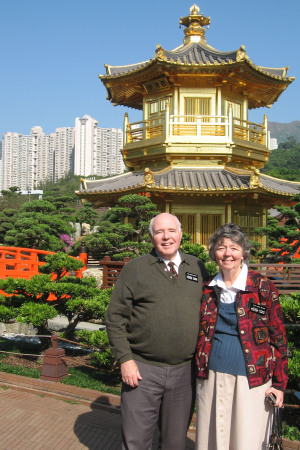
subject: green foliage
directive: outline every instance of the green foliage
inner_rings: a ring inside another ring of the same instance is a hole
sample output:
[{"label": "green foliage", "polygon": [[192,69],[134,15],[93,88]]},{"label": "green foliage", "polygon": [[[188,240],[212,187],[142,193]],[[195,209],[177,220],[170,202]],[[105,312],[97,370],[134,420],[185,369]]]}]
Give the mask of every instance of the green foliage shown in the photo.
[{"label": "green foliage", "polygon": [[295,426],[288,426],[284,421],[282,424],[282,436],[285,438],[292,440],[292,441],[297,440],[299,441],[300,439],[300,430]]},{"label": "green foliage", "polygon": [[[98,225],[98,231],[85,237],[85,242],[90,254],[93,254],[96,258],[101,259],[108,254],[112,259],[120,260],[126,256],[133,258],[139,256],[148,252],[152,247],[148,233],[149,224],[152,217],[156,216],[159,212],[155,204],[147,197],[134,194],[135,195],[125,195],[118,200],[117,204],[101,216]],[[79,246],[80,243],[74,244],[74,253]]]},{"label": "green foliage", "polygon": [[81,330],[75,334],[79,337],[81,343],[88,345],[96,351],[93,355],[100,367],[111,370],[114,366],[115,362],[114,357],[111,351],[109,346],[109,342],[106,330],[97,330],[92,332],[85,330]]},{"label": "green foliage", "polygon": [[293,137],[291,137],[285,142],[279,144],[278,148],[274,150],[270,153],[269,160],[261,171],[262,172],[274,177],[294,181],[300,181],[300,143],[297,143]]},{"label": "green foliage", "polygon": [[0,198],[0,211],[4,211],[3,210],[8,208],[18,210],[22,204],[28,201],[28,197],[27,199],[26,196],[22,196],[20,189],[16,186],[12,186],[14,187],[11,187],[7,190],[2,190],[1,193],[2,194]]},{"label": "green foliage", "polygon": [[298,293],[291,293],[288,295],[281,295],[280,297],[280,301],[281,305],[284,315],[288,320],[289,321],[295,323],[300,323],[300,292],[296,292]]},{"label": "green foliage", "polygon": [[56,252],[58,253],[47,255],[45,258],[46,264],[40,267],[40,273],[48,274],[55,273],[58,281],[62,277],[64,273],[69,272],[75,272],[84,266],[83,265],[82,261],[74,258],[70,258],[69,256],[62,252]]},{"label": "green foliage", "polygon": [[[108,305],[112,289],[100,290],[95,279],[91,277],[83,278],[70,277],[61,275],[64,270],[75,270],[82,265],[81,261],[77,261],[61,252],[56,254],[47,256],[46,271],[50,273],[38,274],[27,280],[22,278],[18,279],[8,278],[0,281],[0,289],[10,296],[0,296],[0,305],[3,316],[10,319],[13,315],[20,322],[32,323],[38,330],[38,334],[42,335],[51,333],[47,324],[47,320],[54,317],[58,314],[66,316],[69,322],[66,332],[66,337],[72,338],[77,324],[82,321],[87,321],[93,318],[98,319],[103,319]],[[55,281],[51,279],[51,272],[57,273],[58,277]],[[54,295],[56,299],[50,302],[48,300],[50,294]]]},{"label": "green foliage", "polygon": [[82,224],[83,223],[87,223],[91,225],[92,226],[94,226],[99,218],[98,214],[93,207],[92,203],[88,202],[86,202],[81,209],[80,209],[73,215],[72,220],[73,222]]},{"label": "green foliage", "polygon": [[0,212],[0,243],[3,244],[5,235],[8,231],[12,229],[15,221],[15,216],[18,210],[9,208],[6,208],[1,211]]},{"label": "green foliage", "polygon": [[289,356],[288,363],[289,381],[289,385],[297,387],[299,387],[300,371],[300,350],[293,348],[291,351],[291,355]]},{"label": "green foliage", "polygon": [[299,346],[300,340],[300,327],[293,324],[290,324],[286,323],[285,325],[287,336],[289,347],[289,348],[293,349],[295,347]]},{"label": "green foliage", "polygon": [[62,379],[59,383],[85,388],[92,389],[97,391],[111,393],[116,395],[120,395],[120,389],[119,384],[120,382],[119,377],[114,374],[108,374],[99,372],[99,370],[91,369],[83,367],[81,368],[72,368],[68,368],[69,376]]},{"label": "green foliage", "polygon": [[22,366],[17,366],[9,364],[6,364],[0,361],[0,371],[3,372],[10,373],[27,377],[39,379],[41,374],[41,371],[37,369],[27,368],[26,368]]},{"label": "green foliage", "polygon": [[[299,229],[300,219],[300,195],[298,194],[291,198],[291,202],[290,206],[274,206],[280,213],[280,225],[276,218],[269,216],[267,226],[256,229],[255,232],[261,235],[266,235],[268,240],[268,248],[257,253],[257,255],[263,263],[276,262],[294,263],[293,256],[297,251],[300,245],[300,233]],[[269,175],[289,180],[300,181],[300,143],[296,143],[295,138],[291,137],[286,142],[279,144],[278,149],[272,151],[270,155],[269,161],[261,171]],[[269,249],[279,249],[275,252]]]},{"label": "green foliage", "polygon": [[276,205],[273,207],[281,213],[281,221],[285,222],[280,225],[277,218],[275,218],[269,215],[267,221],[267,227],[260,227],[254,230],[255,234],[265,235],[267,236],[268,244],[268,248],[260,251],[256,254],[261,258],[261,263],[280,263],[278,262],[289,263],[294,262],[293,257],[297,251],[300,245],[300,233],[299,229],[300,219],[300,193],[291,198],[291,207],[285,207]]},{"label": "green foliage", "polygon": [[48,319],[53,319],[57,314],[56,309],[48,304],[39,304],[32,302],[25,302],[19,309],[18,314],[16,318],[18,322],[23,323],[31,324],[35,327],[41,327],[41,326],[45,327]]},{"label": "green foliage", "polygon": [[6,245],[18,246],[22,247],[43,249],[53,251],[63,250],[64,244],[59,238],[59,234],[71,234],[73,229],[69,222],[68,216],[62,204],[58,205],[56,201],[52,203],[46,200],[36,200],[29,203],[25,203],[14,217],[14,224],[12,228],[7,231],[4,240]]},{"label": "green foliage", "polygon": [[219,271],[218,267],[215,262],[211,261],[210,261],[208,253],[205,247],[199,244],[195,243],[194,244],[190,243],[191,237],[192,236],[186,233],[182,233],[182,239],[181,250],[185,253],[195,256],[201,260],[204,264],[207,270],[210,275],[215,275]]},{"label": "green foliage", "polygon": [[8,322],[16,316],[16,309],[5,306],[0,304],[0,322]]},{"label": "green foliage", "polygon": [[79,189],[81,176],[77,176],[70,173],[55,182],[50,180],[46,180],[42,182],[38,185],[38,189],[42,189],[45,197],[51,196],[52,197],[57,197],[66,195],[71,196],[74,201],[78,201],[78,200],[74,192]]}]

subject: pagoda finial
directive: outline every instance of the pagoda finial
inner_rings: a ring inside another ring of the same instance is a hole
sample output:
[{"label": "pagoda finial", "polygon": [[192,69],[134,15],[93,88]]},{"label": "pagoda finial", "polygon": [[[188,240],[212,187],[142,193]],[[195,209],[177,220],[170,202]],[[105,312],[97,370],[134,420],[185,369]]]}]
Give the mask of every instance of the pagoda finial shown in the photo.
[{"label": "pagoda finial", "polygon": [[184,44],[191,42],[198,42],[202,40],[206,41],[205,37],[204,37],[206,30],[203,26],[209,26],[210,22],[210,17],[204,17],[203,13],[199,14],[200,8],[195,4],[190,7],[190,12],[189,16],[185,17],[184,18],[180,17],[180,26],[183,25],[187,27],[184,31],[185,35]]}]

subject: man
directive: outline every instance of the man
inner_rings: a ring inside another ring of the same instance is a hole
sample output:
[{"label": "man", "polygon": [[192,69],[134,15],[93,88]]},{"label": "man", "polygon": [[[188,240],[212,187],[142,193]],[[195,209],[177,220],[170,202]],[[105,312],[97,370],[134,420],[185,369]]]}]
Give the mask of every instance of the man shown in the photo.
[{"label": "man", "polygon": [[115,286],[108,309],[106,321],[111,348],[120,365],[123,384],[121,402],[123,450],[150,450],[152,446],[153,432],[158,419],[160,427],[160,445],[163,450],[185,450],[186,434],[194,404],[193,388],[194,378],[191,364],[194,354],[199,326],[199,314],[203,280],[207,274],[203,263],[194,256],[183,254],[178,250],[181,242],[182,232],[180,223],[176,217],[167,213],[162,213],[151,220],[149,232],[154,247],[150,253],[130,261],[124,267]]}]

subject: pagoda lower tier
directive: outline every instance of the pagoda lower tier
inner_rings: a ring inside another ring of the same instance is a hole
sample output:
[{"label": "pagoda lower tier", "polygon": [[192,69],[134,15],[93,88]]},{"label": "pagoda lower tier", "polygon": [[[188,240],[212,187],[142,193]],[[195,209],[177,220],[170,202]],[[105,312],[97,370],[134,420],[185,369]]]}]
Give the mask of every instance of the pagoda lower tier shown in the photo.
[{"label": "pagoda lower tier", "polygon": [[265,240],[252,233],[255,228],[266,225],[268,209],[272,208],[275,204],[285,205],[290,204],[290,198],[300,192],[299,183],[275,178],[262,174],[257,170],[241,170],[237,169],[202,167],[170,167],[166,169],[154,172],[149,169],[139,172],[129,172],[106,179],[96,180],[82,180],[81,189],[75,193],[84,200],[92,202],[96,207],[104,206],[113,206],[121,196],[128,194],[137,194],[147,196],[158,206],[159,210],[169,212],[176,215],[182,223],[183,231],[191,234],[193,242],[205,245],[210,234],[225,222],[233,222],[241,226],[248,235],[250,239],[258,241],[265,247]]}]

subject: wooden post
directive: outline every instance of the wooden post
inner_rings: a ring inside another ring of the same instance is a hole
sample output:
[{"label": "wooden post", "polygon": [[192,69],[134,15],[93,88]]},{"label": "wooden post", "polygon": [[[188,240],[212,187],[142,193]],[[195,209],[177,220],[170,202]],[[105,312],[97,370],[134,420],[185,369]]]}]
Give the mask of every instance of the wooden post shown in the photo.
[{"label": "wooden post", "polygon": [[44,380],[57,382],[68,375],[68,371],[66,363],[62,359],[65,355],[65,350],[58,348],[58,336],[51,336],[52,344],[52,348],[47,349],[45,352],[44,360],[40,379]]}]

